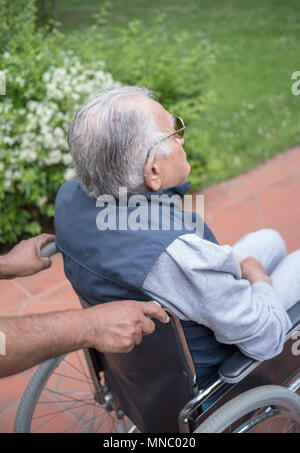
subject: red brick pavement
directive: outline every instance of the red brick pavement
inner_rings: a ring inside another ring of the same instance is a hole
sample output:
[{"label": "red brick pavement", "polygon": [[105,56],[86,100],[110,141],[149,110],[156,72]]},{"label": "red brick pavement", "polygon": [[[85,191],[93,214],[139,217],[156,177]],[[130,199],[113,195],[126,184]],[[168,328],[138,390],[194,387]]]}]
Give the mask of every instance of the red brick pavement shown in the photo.
[{"label": "red brick pavement", "polygon": [[[286,242],[289,253],[300,247],[300,147],[287,151],[275,157],[265,164],[250,172],[241,175],[233,179],[208,188],[198,193],[205,194],[205,220],[215,233],[220,243],[232,244],[245,234],[254,230],[267,227],[276,229],[281,233]],[[64,275],[61,256],[55,255],[51,268],[31,277],[23,278],[7,281],[0,281],[1,298],[0,303],[0,315],[5,316],[19,316],[31,313],[38,313],[79,307],[76,295]],[[13,423],[19,400],[34,369],[0,380],[0,432],[11,432],[13,428]]]}]

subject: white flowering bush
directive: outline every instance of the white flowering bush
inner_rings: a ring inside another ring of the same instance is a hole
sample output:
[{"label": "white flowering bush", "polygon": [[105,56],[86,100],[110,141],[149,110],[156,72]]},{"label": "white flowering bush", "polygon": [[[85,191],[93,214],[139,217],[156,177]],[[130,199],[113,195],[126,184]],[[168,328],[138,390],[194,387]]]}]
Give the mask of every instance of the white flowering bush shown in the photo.
[{"label": "white flowering bush", "polygon": [[63,35],[55,30],[46,36],[39,32],[25,52],[10,44],[0,58],[0,70],[4,71],[6,78],[6,96],[0,96],[0,199],[1,206],[0,227],[0,243],[5,244],[13,243],[27,235],[38,234],[54,214],[54,199],[60,185],[75,176],[66,140],[67,130],[73,115],[84,99],[92,93],[120,86],[105,69],[104,63],[98,60],[87,68],[72,50],[64,51],[59,50]]},{"label": "white flowering bush", "polygon": [[0,97],[0,203],[2,212],[0,218],[0,244],[12,244],[24,237],[48,230],[52,225],[55,197],[61,183],[75,176],[66,141],[67,129],[72,118],[84,99],[93,93],[112,88],[121,84],[142,85],[155,91],[162,105],[170,111],[183,117],[189,132],[186,149],[193,168],[192,183],[196,185],[205,173],[207,159],[198,151],[203,149],[203,133],[199,134],[199,118],[210,99],[210,94],[207,90],[207,81],[211,65],[214,61],[214,53],[211,44],[201,38],[191,46],[189,33],[182,31],[170,36],[165,31],[165,16],[160,15],[147,25],[135,20],[114,31],[113,38],[109,37],[102,25],[107,22],[107,10],[102,7],[92,27],[84,33],[77,31],[66,36],[59,31],[57,24],[37,29],[35,22],[35,0],[0,0],[0,70],[6,74],[6,95]]}]

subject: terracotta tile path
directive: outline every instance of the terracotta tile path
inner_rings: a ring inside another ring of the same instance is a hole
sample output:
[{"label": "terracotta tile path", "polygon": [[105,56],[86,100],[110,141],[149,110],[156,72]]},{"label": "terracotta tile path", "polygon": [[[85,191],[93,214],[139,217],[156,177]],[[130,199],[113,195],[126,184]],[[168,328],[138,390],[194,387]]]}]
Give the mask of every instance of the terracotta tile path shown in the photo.
[{"label": "terracotta tile path", "polygon": [[[254,230],[267,227],[276,229],[281,233],[286,242],[289,253],[300,247],[300,146],[287,151],[275,157],[265,164],[250,172],[239,176],[233,179],[208,188],[202,192],[205,196],[205,220],[215,233],[220,243],[227,243],[231,245],[243,235]],[[79,307],[76,296],[64,275],[61,256],[55,255],[51,268],[34,276],[7,281],[0,281],[0,315],[5,316],[19,316],[31,313],[42,313],[50,311]],[[34,369],[13,376],[0,380],[0,432],[11,432],[18,402]]]}]

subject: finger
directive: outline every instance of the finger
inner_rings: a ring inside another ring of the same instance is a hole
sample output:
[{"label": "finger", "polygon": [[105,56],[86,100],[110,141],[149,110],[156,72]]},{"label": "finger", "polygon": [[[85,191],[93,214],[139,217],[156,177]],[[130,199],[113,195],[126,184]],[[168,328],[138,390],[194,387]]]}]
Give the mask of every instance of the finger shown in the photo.
[{"label": "finger", "polygon": [[55,237],[56,236],[44,233],[34,238],[31,238],[36,240],[35,247],[36,245],[36,253],[38,257],[39,258],[46,263],[46,267],[48,267],[51,265],[51,261],[49,257],[42,258],[40,255],[41,253],[41,248],[46,244],[54,241]]},{"label": "finger", "polygon": [[142,334],[144,335],[148,335],[154,332],[155,328],[155,323],[150,319],[146,317],[144,317],[142,324]]},{"label": "finger", "polygon": [[126,353],[131,352],[134,348],[135,344],[134,342],[134,338],[132,338],[129,344],[117,346],[115,345],[108,351],[103,351],[103,347],[102,346],[101,352],[109,352],[122,353]]},{"label": "finger", "polygon": [[51,234],[44,233],[36,237],[39,239],[38,242],[38,243],[40,246],[41,247],[46,244],[50,242],[53,242],[55,238],[55,236]]},{"label": "finger", "polygon": [[147,316],[149,316],[155,318],[164,323],[170,322],[169,321],[169,317],[164,309],[158,305],[154,302],[141,302],[143,313]]},{"label": "finger", "polygon": [[136,333],[134,336],[134,344],[137,345],[141,343],[142,341],[142,336],[143,338],[142,332],[138,332],[140,333]]},{"label": "finger", "polygon": [[50,258],[48,257],[43,257],[45,258],[41,258],[41,260],[43,263],[43,268],[45,269],[49,268],[52,264],[52,262]]}]

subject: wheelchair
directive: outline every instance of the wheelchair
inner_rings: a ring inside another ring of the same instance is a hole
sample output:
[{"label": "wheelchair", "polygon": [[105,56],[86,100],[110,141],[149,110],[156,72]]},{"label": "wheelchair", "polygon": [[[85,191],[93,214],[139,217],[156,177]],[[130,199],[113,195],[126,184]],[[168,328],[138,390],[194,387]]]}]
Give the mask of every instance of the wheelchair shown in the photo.
[{"label": "wheelchair", "polygon": [[[197,389],[195,370],[179,319],[168,309],[170,321],[167,325],[155,320],[156,328],[154,333],[143,338],[143,342],[127,354],[104,354],[92,349],[74,352],[46,361],[39,366],[29,382],[21,399],[15,419],[14,432],[64,432],[133,433],[137,432],[156,433],[215,433],[228,432],[233,433],[300,432],[300,368],[299,364],[300,346],[295,340],[300,336],[300,301],[288,311],[292,324],[291,330],[287,333],[285,345],[281,354],[267,361],[258,362],[237,351],[220,365],[218,375],[206,388]],[[55,244],[49,244],[42,249],[41,256],[50,256],[56,252]],[[87,307],[86,301],[79,297],[82,307]]]}]

